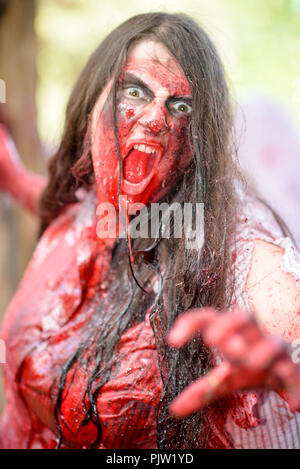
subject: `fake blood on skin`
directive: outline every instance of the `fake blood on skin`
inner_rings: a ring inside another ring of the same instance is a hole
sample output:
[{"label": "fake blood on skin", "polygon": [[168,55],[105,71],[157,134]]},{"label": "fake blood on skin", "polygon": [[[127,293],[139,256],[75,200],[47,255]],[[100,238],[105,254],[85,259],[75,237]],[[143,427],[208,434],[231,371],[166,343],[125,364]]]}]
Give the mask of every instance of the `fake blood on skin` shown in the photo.
[{"label": "fake blood on skin", "polygon": [[[53,406],[57,392],[51,389],[54,380],[60,376],[62,366],[78,347],[82,339],[83,322],[96,311],[98,298],[106,292],[99,293],[99,285],[109,281],[111,256],[114,240],[99,242],[95,234],[95,220],[89,225],[84,218],[78,227],[77,205],[68,207],[49,227],[43,236],[17,293],[7,312],[2,331],[8,351],[7,383],[12,425],[18,420],[18,426],[25,430],[20,441],[16,431],[15,441],[10,441],[11,446],[21,447],[27,431],[41,445],[47,446],[50,439],[49,435],[40,442],[45,435],[55,429]],[[140,178],[145,178],[157,160],[157,155],[133,153],[127,156],[123,150],[130,141],[132,148],[137,143],[161,146],[163,153],[151,180],[143,192],[129,197],[130,201],[147,203],[162,190],[162,183],[166,178],[168,187],[179,174],[178,167],[181,160],[183,169],[190,156],[187,148],[186,119],[170,116],[164,105],[160,103],[145,117],[149,109],[135,109],[131,106],[117,109],[117,122],[122,161],[126,177],[139,184]],[[110,104],[106,101],[107,105],[102,108],[92,136],[92,154],[98,203],[110,201],[118,206],[119,163],[113,126],[113,117]],[[82,394],[85,384],[80,376],[78,381],[74,380],[74,388],[70,389],[67,381],[63,412],[71,430],[70,439],[73,446],[82,446],[95,440],[95,428],[91,425],[79,427],[85,416],[82,406]],[[131,73],[145,77],[150,84],[155,81],[155,93],[164,90],[168,96],[175,91],[181,94],[189,93],[189,86],[184,76],[174,80],[174,74],[157,65],[157,61],[129,59],[127,66]],[[135,343],[154,369],[152,379],[145,373],[145,380],[134,379],[136,390],[140,383],[144,406],[148,399],[149,385],[155,390],[154,397],[159,400],[161,383],[156,361],[155,344],[150,325],[140,324],[146,335],[140,345],[139,340],[144,335],[135,329],[128,331],[132,336],[131,343]],[[122,370],[134,369],[135,356],[127,351],[123,355]],[[111,399],[100,405],[106,415],[118,416],[118,409],[111,406]],[[27,408],[43,422],[34,430],[28,413]],[[155,441],[155,409],[159,402],[151,401],[150,409]],[[112,447],[111,439],[116,433],[113,422],[107,432],[107,447]],[[149,431],[144,435],[139,427],[140,434],[133,437],[133,443],[149,439]],[[139,420],[136,426],[140,425],[141,417],[138,411],[133,411],[132,418],[136,415]],[[115,445],[125,444],[124,438]],[[107,430],[103,427],[103,439]],[[121,396],[115,387],[116,396]],[[22,393],[22,401],[17,400]]]},{"label": "fake blood on skin", "polygon": [[133,117],[134,117],[135,114],[134,109],[129,109],[126,111],[126,115],[127,119],[129,119]]},{"label": "fake blood on skin", "polygon": [[[79,222],[77,215],[78,206],[68,208],[50,225],[39,245],[19,289],[6,314],[2,335],[8,347],[6,427],[0,427],[9,446],[16,448],[28,444],[29,436],[32,446],[48,447],[56,444],[54,410],[53,410],[56,390],[52,387],[55,378],[56,383],[61,373],[61,368],[75,351],[78,350],[83,336],[83,321],[94,314],[98,307],[99,295],[94,294],[103,282],[114,281],[109,271],[112,256],[108,244],[98,244],[95,236],[95,221],[88,225],[86,220]],[[156,444],[156,410],[161,394],[161,379],[157,362],[157,352],[150,322],[141,322],[122,335],[118,350],[120,359],[116,370],[121,375],[108,383],[106,395],[102,388],[99,398],[101,401],[98,408],[100,419],[103,422],[102,441],[107,448],[142,447],[143,444],[150,449]],[[161,143],[165,150],[159,166],[150,183],[142,194],[131,198],[149,202],[153,195],[159,193],[164,179],[168,176],[168,188],[178,173],[178,163],[185,158],[188,162],[186,120],[178,119],[163,114],[150,119],[149,125],[145,127],[139,125],[139,119],[144,116],[127,110],[118,114],[119,142],[125,146],[127,139]],[[118,186],[118,155],[111,121],[105,119],[110,115],[103,111],[95,136],[93,135],[93,164],[95,169],[98,202],[113,200],[116,203],[117,186]],[[62,427],[72,447],[83,447],[96,440],[95,426],[90,422],[86,425],[86,415],[82,406],[82,395],[87,386],[79,366],[75,377],[66,383],[62,410],[68,426]],[[221,408],[221,413],[217,414],[211,410],[206,427],[210,430],[219,423],[214,435],[208,439],[213,447],[232,447],[231,441],[226,441],[226,434],[223,435],[224,423],[231,406],[234,411],[233,415],[235,421],[239,418],[239,426],[245,429],[256,425],[248,391],[236,406],[232,396],[222,405],[219,404],[217,410]],[[164,69],[157,70],[157,62],[136,63],[138,70],[134,70],[134,61],[130,62],[131,71],[148,70],[148,76],[157,79],[158,73],[165,87],[172,93],[176,87],[176,92],[187,94],[186,82],[179,80],[174,84],[172,73]],[[149,170],[151,161],[145,159],[141,162],[140,173],[145,176]],[[137,162],[137,154],[132,156],[132,163],[126,162],[124,152],[122,155],[126,171]],[[165,118],[170,129],[167,138],[158,132],[162,129]],[[47,330],[45,319],[49,316],[54,320]],[[132,353],[133,346],[140,352],[138,361],[135,353]],[[129,418],[122,412],[125,402]],[[58,299],[63,308],[57,314]],[[141,376],[141,364],[147,371]],[[66,287],[71,285],[72,298]]]},{"label": "fake blood on skin", "polygon": [[[121,75],[117,95],[117,133],[122,163],[121,186],[120,195],[126,195],[129,203],[147,203],[159,200],[182,174],[190,159],[191,153],[188,142],[188,127],[189,117],[182,115],[173,115],[167,107],[166,103],[169,97],[190,96],[190,86],[182,71],[176,70],[177,64],[161,64],[155,60],[141,58],[141,53],[133,51]],[[113,114],[110,106],[105,104],[104,108],[97,125],[96,136],[92,153],[95,170],[99,202],[112,202],[118,210],[119,162],[115,139],[113,132]],[[131,86],[123,83],[129,75],[136,77],[147,85],[153,94],[153,98],[140,104],[125,95],[124,86]],[[162,148],[160,158],[155,152],[150,154],[132,149],[137,143],[152,147],[158,146]],[[130,192],[127,188],[126,181],[136,186]]]}]

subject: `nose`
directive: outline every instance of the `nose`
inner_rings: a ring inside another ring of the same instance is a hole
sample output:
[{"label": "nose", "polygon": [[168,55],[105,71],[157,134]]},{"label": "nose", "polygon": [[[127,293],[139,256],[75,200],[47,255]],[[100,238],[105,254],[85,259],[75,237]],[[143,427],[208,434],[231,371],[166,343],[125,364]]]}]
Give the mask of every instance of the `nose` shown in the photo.
[{"label": "nose", "polygon": [[167,110],[165,104],[157,102],[152,102],[147,106],[139,120],[140,123],[147,133],[158,136],[166,133],[170,130],[167,121]]}]

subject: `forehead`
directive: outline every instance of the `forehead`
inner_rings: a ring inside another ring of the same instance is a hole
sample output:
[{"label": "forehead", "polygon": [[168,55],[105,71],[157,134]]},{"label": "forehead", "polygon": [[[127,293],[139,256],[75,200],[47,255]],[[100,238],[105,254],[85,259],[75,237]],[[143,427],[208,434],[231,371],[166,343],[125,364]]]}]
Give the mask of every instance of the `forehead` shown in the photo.
[{"label": "forehead", "polygon": [[152,87],[162,87],[167,89],[171,92],[175,94],[179,92],[183,95],[191,95],[191,91],[189,83],[180,65],[162,43],[150,40],[145,40],[134,45],[130,51],[128,57],[123,73],[128,73],[133,74],[140,78]]}]

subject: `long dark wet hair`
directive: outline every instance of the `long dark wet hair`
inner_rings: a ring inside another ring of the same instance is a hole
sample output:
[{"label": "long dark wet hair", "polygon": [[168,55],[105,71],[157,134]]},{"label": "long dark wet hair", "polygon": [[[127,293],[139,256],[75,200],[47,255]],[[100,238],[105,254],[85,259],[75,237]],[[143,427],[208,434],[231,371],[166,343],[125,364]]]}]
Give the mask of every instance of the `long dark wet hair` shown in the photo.
[{"label": "long dark wet hair", "polygon": [[[50,164],[50,180],[41,200],[41,234],[67,204],[76,202],[76,190],[81,186],[90,187],[93,182],[93,169],[90,148],[89,119],[98,98],[108,81],[114,76],[113,101],[113,113],[116,114],[116,86],[130,48],[139,41],[152,38],[165,45],[181,66],[191,86],[193,113],[189,129],[190,143],[194,157],[181,179],[164,198],[169,202],[203,202],[205,206],[205,245],[194,250],[185,249],[185,238],[133,240],[134,253],[143,253],[132,266],[123,259],[127,257],[127,246],[125,241],[118,242],[114,250],[110,277],[114,279],[111,283],[106,298],[101,300],[85,326],[81,343],[64,365],[57,379],[59,390],[55,408],[55,414],[60,436],[64,438],[64,424],[62,405],[68,376],[79,366],[86,371],[86,387],[84,398],[86,414],[83,426],[88,421],[93,422],[98,432],[98,439],[90,444],[95,448],[101,441],[101,427],[96,404],[101,388],[109,379],[113,368],[121,359],[117,352],[119,341],[126,330],[144,319],[146,311],[150,311],[150,320],[155,339],[163,389],[157,412],[158,448],[189,448],[205,446],[201,412],[185,419],[177,420],[168,415],[168,404],[184,387],[205,373],[211,365],[209,352],[198,337],[181,350],[174,350],[166,344],[166,335],[176,317],[189,308],[207,306],[223,309],[231,304],[234,287],[234,276],[232,270],[231,248],[234,244],[237,201],[234,185],[240,177],[235,158],[233,114],[223,66],[214,45],[203,29],[190,18],[182,14],[151,13],[136,16],[117,27],[100,45],[91,57],[78,80],[72,93],[67,109],[65,129],[60,147]],[[154,293],[151,289],[155,278],[159,286]],[[139,285],[133,280],[132,268]]]}]

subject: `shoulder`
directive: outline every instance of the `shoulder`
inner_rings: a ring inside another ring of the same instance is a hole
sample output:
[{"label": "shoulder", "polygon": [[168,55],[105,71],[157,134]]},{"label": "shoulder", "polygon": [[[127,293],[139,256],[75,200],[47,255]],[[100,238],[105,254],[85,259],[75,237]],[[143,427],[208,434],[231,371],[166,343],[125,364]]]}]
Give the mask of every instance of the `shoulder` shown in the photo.
[{"label": "shoulder", "polygon": [[282,335],[285,339],[293,341],[300,336],[300,255],[289,238],[285,237],[272,211],[252,193],[240,191],[239,195],[240,200],[235,248],[236,255],[234,264],[236,285],[235,294],[236,301],[241,308],[250,308],[266,333]]},{"label": "shoulder", "polygon": [[83,200],[81,200],[76,203],[67,205],[57,218],[55,218],[45,231],[39,241],[31,261],[31,267],[37,266],[39,268],[41,264],[41,260],[43,261],[50,255],[61,249],[63,245],[74,250],[81,239],[84,230],[89,228],[95,225],[96,199],[94,192],[91,191],[86,194]]}]

